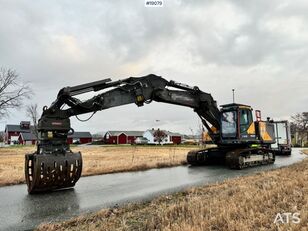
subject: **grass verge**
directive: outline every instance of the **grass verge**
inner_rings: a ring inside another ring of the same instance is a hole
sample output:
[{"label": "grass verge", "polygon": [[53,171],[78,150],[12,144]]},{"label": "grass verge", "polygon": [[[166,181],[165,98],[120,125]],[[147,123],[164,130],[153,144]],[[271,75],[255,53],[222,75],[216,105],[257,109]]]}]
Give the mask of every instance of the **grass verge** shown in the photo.
[{"label": "grass verge", "polygon": [[[83,169],[82,176],[86,176],[118,172],[135,171],[153,168],[158,168],[174,166],[186,164],[186,156],[188,151],[199,148],[198,146],[133,146],[130,145],[126,146],[73,146],[72,150],[76,152],[81,151],[83,158]],[[25,183],[24,176],[24,154],[34,152],[35,148],[34,146],[20,146],[16,147],[12,147],[4,148],[0,148],[0,186],[11,185]]]},{"label": "grass verge", "polygon": [[[301,162],[284,168],[258,173],[254,175],[227,180],[224,182],[207,186],[192,188],[184,192],[163,196],[146,203],[129,204],[119,208],[104,209],[99,212],[80,216],[64,222],[51,224],[41,224],[36,230],[176,230],[287,230],[307,230],[308,226],[308,157]],[[273,224],[277,213],[283,213],[288,212],[293,213],[300,212],[300,224],[295,224],[291,222],[287,224]]]},{"label": "grass verge", "polygon": [[308,149],[303,149],[302,152],[303,153],[308,155]]}]

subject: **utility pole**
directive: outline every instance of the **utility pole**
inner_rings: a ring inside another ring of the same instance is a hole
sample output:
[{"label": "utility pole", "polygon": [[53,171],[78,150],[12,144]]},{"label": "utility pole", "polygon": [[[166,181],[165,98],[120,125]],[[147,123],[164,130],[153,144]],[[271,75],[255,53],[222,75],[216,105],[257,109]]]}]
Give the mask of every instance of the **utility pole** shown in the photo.
[{"label": "utility pole", "polygon": [[233,103],[235,103],[235,93],[234,95],[235,89],[232,89],[233,99]]}]

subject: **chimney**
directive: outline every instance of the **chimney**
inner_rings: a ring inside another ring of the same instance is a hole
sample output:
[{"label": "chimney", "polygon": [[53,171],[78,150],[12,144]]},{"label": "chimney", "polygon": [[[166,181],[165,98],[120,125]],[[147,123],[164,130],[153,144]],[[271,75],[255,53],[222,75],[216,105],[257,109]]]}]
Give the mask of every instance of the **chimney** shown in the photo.
[{"label": "chimney", "polygon": [[21,121],[20,124],[20,128],[23,129],[30,129],[30,121]]}]

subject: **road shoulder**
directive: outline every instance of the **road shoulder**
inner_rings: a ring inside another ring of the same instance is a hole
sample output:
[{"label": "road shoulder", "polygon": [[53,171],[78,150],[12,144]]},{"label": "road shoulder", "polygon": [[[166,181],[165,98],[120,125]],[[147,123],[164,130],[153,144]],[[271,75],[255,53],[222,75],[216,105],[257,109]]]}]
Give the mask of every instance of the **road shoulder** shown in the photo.
[{"label": "road shoulder", "polygon": [[[192,188],[183,192],[162,196],[148,202],[129,204],[119,208],[104,209],[98,212],[80,216],[61,223],[49,224],[41,224],[37,230],[152,230],[156,229],[181,230],[266,230],[306,230],[308,222],[308,159],[305,160],[287,167],[228,180],[218,184],[214,184],[207,186]],[[300,223],[293,223],[291,218],[288,223],[276,220],[278,212],[282,217],[284,213],[299,214],[300,219]]]}]

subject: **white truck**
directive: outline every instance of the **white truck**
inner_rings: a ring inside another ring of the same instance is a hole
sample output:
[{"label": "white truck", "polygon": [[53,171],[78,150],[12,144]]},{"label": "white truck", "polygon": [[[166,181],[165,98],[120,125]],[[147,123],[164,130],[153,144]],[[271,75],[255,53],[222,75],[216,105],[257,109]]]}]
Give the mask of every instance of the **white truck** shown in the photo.
[{"label": "white truck", "polygon": [[274,127],[275,131],[276,143],[272,144],[271,146],[273,150],[274,150],[276,155],[291,155],[291,142],[290,125],[288,121],[286,120],[282,120],[280,121],[274,121]]}]

